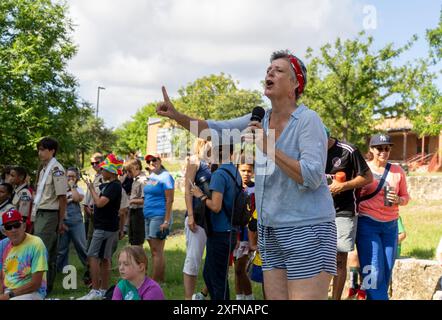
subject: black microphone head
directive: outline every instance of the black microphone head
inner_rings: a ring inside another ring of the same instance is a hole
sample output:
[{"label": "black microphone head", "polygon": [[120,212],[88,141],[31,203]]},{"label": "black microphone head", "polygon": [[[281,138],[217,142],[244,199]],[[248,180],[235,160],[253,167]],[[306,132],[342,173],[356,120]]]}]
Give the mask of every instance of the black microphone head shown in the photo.
[{"label": "black microphone head", "polygon": [[265,113],[265,109],[262,107],[258,106],[254,108],[252,112],[251,121],[256,121],[261,122],[264,117]]}]

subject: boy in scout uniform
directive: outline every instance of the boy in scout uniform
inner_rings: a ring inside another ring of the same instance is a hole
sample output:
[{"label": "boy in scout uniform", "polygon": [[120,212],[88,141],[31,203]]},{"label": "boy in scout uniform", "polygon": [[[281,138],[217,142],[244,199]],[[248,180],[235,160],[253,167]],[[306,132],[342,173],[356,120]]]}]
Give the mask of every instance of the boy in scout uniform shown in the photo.
[{"label": "boy in scout uniform", "polygon": [[55,156],[58,149],[58,142],[54,139],[46,137],[42,139],[37,143],[38,155],[43,166],[38,176],[37,191],[34,200],[31,219],[34,221],[34,234],[42,239],[48,251],[48,263],[49,267],[47,279],[47,290],[48,294],[52,290],[55,278],[56,268],[57,244],[58,234],[64,233],[65,227],[63,223],[67,204],[66,194],[67,186],[67,180],[63,166],[56,160]]},{"label": "boy in scout uniform", "polygon": [[26,168],[19,166],[14,166],[11,170],[11,181],[15,187],[13,196],[12,203],[16,209],[20,212],[23,218],[26,223],[26,232],[30,233],[32,228],[31,221],[31,217],[32,199],[33,201],[32,193],[26,181],[27,176],[27,172]]},{"label": "boy in scout uniform", "polygon": [[146,183],[147,179],[146,175],[142,171],[142,165],[140,159],[132,159],[127,162],[125,166],[131,177],[133,177],[133,181],[131,190],[129,204],[130,202],[129,217],[129,243],[132,245],[137,245],[141,246],[144,244],[145,236],[145,227],[143,210],[144,202],[144,196],[143,189]]}]

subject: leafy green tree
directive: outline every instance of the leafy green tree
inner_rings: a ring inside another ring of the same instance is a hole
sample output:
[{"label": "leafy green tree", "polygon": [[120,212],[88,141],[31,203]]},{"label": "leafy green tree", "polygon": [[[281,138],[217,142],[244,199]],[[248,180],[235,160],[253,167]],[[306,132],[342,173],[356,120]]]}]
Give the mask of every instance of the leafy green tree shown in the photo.
[{"label": "leafy green tree", "polygon": [[114,130],[105,127],[103,119],[94,117],[94,111],[89,104],[85,104],[81,110],[80,114],[77,118],[72,119],[70,127],[72,129],[69,144],[66,146],[67,152],[64,153],[64,159],[66,164],[71,164],[81,168],[83,168],[85,164],[85,157],[96,152],[101,152],[105,154],[112,152],[118,136],[112,131]]},{"label": "leafy green tree", "polygon": [[398,65],[397,58],[411,47],[417,39],[416,35],[404,46],[395,49],[391,43],[376,51],[372,50],[373,38],[361,32],[357,38],[344,41],[338,38],[333,45],[327,44],[321,47],[319,56],[314,56],[313,50],[309,48],[307,52],[307,58],[312,60],[308,66],[308,83],[305,94],[302,99],[308,106],[317,111],[334,136],[346,140],[355,144],[363,150],[366,150],[366,137],[373,133],[376,123],[386,117],[403,115],[415,105],[417,90],[424,79],[415,77],[421,67],[411,64]]},{"label": "leafy green tree", "polygon": [[230,75],[226,75],[222,73],[219,75],[211,75],[200,78],[178,90],[180,97],[175,103],[178,110],[184,112],[189,115],[201,118],[217,120],[228,119],[241,116],[251,111],[253,107],[262,104],[262,100],[261,93],[257,91],[244,90],[238,88],[238,82],[233,80]]},{"label": "leafy green tree", "polygon": [[[424,78],[425,82],[419,89],[418,102],[416,108],[409,114],[413,124],[413,131],[417,132],[420,137],[427,136],[437,136],[441,134],[442,130],[442,97],[441,92],[438,87],[434,84],[434,80],[438,76],[428,71],[431,66],[438,66],[439,76],[441,75],[440,63],[442,59],[442,9],[441,11],[439,25],[433,29],[427,30],[427,38],[430,48],[430,53],[428,61],[422,60],[421,63],[422,69],[419,76]],[[442,163],[442,150],[439,150],[439,163]]]},{"label": "leafy green tree", "polygon": [[0,150],[3,163],[19,163],[35,169],[37,165],[36,143],[42,136],[52,136],[57,138],[61,145],[61,153],[70,140],[69,135],[70,121],[80,114],[80,109],[77,105],[76,82],[75,78],[66,71],[67,62],[76,54],[76,48],[70,37],[72,30],[72,23],[66,14],[67,10],[66,5],[58,1],[44,0],[1,0],[0,5]]},{"label": "leafy green tree", "polygon": [[442,8],[440,14],[439,24],[436,28],[428,30],[427,31],[427,39],[430,45],[430,56],[434,58],[434,61],[436,64],[437,60],[442,60]]}]

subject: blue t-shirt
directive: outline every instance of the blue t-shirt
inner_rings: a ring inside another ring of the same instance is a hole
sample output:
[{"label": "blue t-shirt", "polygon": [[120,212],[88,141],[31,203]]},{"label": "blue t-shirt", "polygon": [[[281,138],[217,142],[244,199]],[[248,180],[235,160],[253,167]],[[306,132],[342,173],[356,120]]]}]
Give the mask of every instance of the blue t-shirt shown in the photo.
[{"label": "blue t-shirt", "polygon": [[[214,232],[226,232],[231,231],[231,224],[229,218],[231,215],[231,211],[233,207],[234,201],[239,191],[233,180],[228,173],[220,169],[227,169],[232,175],[237,177],[237,184],[242,186],[242,181],[241,176],[239,172],[235,166],[231,163],[228,164],[222,164],[212,175],[210,183],[210,189],[213,193],[213,191],[219,192],[223,194],[223,205],[219,213],[215,213],[211,212],[210,216],[212,227]],[[224,210],[230,210],[230,215],[228,215]]]},{"label": "blue t-shirt", "polygon": [[165,190],[174,190],[174,180],[168,171],[164,170],[157,174],[153,173],[149,176],[145,186],[143,190],[144,194],[144,206],[143,211],[145,219],[146,218],[157,216],[165,216],[166,210],[166,203]]}]

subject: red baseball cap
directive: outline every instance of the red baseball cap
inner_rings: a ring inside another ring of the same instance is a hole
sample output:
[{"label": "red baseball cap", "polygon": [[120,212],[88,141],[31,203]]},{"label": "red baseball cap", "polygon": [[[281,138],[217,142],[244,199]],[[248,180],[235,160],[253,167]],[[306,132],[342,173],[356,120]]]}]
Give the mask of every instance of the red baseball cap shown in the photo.
[{"label": "red baseball cap", "polygon": [[23,218],[19,211],[18,211],[15,209],[11,209],[3,213],[2,218],[2,225],[12,222],[20,221],[21,223],[23,220]]},{"label": "red baseball cap", "polygon": [[161,159],[160,155],[158,153],[156,154],[149,154],[145,156],[145,161],[149,161],[151,159],[155,159],[153,158],[160,159]]}]

